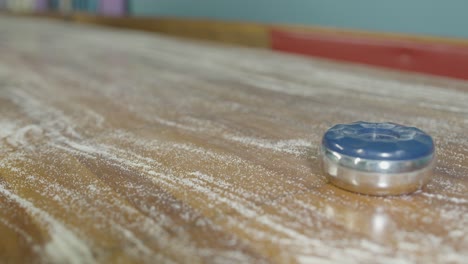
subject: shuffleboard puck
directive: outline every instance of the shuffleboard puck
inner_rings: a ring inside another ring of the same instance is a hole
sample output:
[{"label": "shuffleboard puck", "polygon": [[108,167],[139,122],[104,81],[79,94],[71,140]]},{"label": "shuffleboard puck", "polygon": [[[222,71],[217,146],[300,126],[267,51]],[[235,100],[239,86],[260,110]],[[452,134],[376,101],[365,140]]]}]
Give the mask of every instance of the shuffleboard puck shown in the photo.
[{"label": "shuffleboard puck", "polygon": [[411,193],[423,187],[427,182],[432,174],[433,167],[435,163],[435,148],[433,139],[427,134],[418,128],[405,126],[393,123],[373,123],[360,121],[348,124],[339,124],[332,127],[323,135],[321,150],[323,168],[331,183],[343,189],[359,193],[373,195],[397,195]]}]

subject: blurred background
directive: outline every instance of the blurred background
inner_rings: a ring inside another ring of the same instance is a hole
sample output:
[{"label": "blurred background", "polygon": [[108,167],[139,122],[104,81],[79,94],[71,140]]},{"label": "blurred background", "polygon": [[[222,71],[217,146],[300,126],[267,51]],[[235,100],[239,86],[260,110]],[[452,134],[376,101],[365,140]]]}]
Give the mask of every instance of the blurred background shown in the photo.
[{"label": "blurred background", "polygon": [[292,0],[286,1],[272,0],[81,0],[0,0],[0,9],[4,12],[21,15],[31,15],[53,17],[81,23],[90,23],[152,31],[172,35],[268,49],[349,62],[360,63],[399,70],[463,79],[468,79],[468,17],[466,13],[468,2],[463,0],[440,1],[432,0],[419,0],[407,1],[403,0],[385,1],[361,0],[348,1],[330,0]]}]

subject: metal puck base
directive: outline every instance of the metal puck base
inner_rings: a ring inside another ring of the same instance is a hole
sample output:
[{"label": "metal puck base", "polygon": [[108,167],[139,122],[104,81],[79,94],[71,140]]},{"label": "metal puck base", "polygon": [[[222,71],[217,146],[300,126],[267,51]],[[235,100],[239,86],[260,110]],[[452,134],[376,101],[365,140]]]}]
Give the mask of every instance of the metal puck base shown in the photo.
[{"label": "metal puck base", "polygon": [[379,171],[375,172],[367,171],[363,171],[343,166],[331,159],[322,152],[322,166],[327,175],[327,177],[332,184],[340,188],[350,191],[363,194],[380,196],[409,194],[422,188],[429,180],[432,174],[433,169],[435,165],[435,157],[432,157],[426,165],[422,168],[414,170],[401,172],[385,172]]}]

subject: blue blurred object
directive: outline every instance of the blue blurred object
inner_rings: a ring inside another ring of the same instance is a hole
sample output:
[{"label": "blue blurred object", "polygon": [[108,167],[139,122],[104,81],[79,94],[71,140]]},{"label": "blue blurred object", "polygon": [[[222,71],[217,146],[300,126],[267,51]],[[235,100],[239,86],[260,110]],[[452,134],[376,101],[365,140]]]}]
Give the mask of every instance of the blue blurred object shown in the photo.
[{"label": "blue blurred object", "polygon": [[85,12],[89,12],[93,13],[97,11],[98,7],[98,0],[73,0],[72,5],[72,7],[74,11]]},{"label": "blue blurred object", "polygon": [[86,10],[86,0],[73,0],[72,2],[72,6],[73,10],[83,11]]},{"label": "blue blurred object", "polygon": [[97,12],[99,5],[99,0],[87,0],[87,11],[91,13],[93,13]]},{"label": "blue blurred object", "polygon": [[404,126],[393,123],[380,123],[356,122],[349,124],[339,124],[329,129],[325,134],[322,141],[323,146],[330,150],[340,154],[356,158],[375,160],[385,160],[392,161],[413,160],[423,158],[432,155],[434,151],[434,144],[432,139],[429,135],[417,128]]},{"label": "blue blurred object", "polygon": [[60,1],[58,0],[49,0],[49,8],[52,10],[58,10],[59,8]]}]

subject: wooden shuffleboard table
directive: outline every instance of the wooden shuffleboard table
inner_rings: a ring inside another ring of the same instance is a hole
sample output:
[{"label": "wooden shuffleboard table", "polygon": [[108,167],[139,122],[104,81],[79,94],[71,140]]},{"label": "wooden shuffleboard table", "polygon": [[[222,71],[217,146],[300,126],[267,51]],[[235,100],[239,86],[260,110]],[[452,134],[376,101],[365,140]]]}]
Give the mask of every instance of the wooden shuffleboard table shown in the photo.
[{"label": "wooden shuffleboard table", "polygon": [[[0,20],[0,263],[468,263],[468,86],[466,82],[281,54],[269,51],[187,40],[146,33],[79,25],[44,19],[2,16]],[[437,147],[438,162],[433,177],[425,188],[411,195],[379,197],[354,194],[330,185],[321,169],[318,152],[322,135],[332,124],[359,121],[388,121],[421,128],[433,136]]]}]

